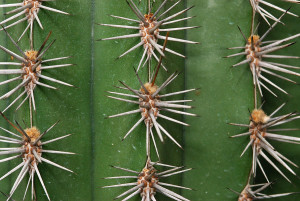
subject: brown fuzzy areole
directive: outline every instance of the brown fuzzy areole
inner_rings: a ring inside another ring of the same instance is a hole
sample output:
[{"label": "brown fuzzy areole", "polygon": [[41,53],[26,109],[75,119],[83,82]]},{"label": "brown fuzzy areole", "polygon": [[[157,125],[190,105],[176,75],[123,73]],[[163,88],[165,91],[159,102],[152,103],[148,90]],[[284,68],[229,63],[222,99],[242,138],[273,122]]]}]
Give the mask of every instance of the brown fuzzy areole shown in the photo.
[{"label": "brown fuzzy areole", "polygon": [[154,16],[154,19],[150,20],[152,18],[153,14],[154,13],[149,13],[151,14],[145,14],[144,17],[145,17],[147,22],[149,23],[153,23],[151,22],[155,21],[156,18]]},{"label": "brown fuzzy areole", "polygon": [[144,48],[148,48],[148,55],[152,55],[152,51],[155,49],[153,45],[149,42],[149,39],[152,39],[156,44],[158,39],[157,36],[159,35],[159,31],[158,28],[152,33],[150,33],[150,30],[156,26],[157,22],[155,19],[151,19],[153,15],[151,12],[150,14],[146,14],[144,15],[146,24],[145,24],[141,22],[139,27],[140,27],[141,41],[143,41],[144,45]]},{"label": "brown fuzzy areole", "polygon": [[38,52],[34,50],[29,50],[25,52],[25,54],[28,58],[28,59],[32,61],[36,60],[37,56],[37,54]]},{"label": "brown fuzzy areole", "polygon": [[256,44],[257,44],[258,40],[259,42],[260,36],[258,35],[253,35],[248,38],[248,42],[250,45],[253,37],[253,43]]},{"label": "brown fuzzy areole", "polygon": [[138,184],[144,183],[143,190],[141,193],[141,196],[144,197],[146,197],[147,191],[150,190],[150,196],[156,194],[156,190],[153,186],[153,185],[158,183],[159,179],[157,175],[156,174],[156,170],[151,164],[149,167],[145,167],[140,174],[138,178]]},{"label": "brown fuzzy areole", "polygon": [[267,123],[268,119],[269,121],[269,116],[267,116],[263,110],[259,109],[254,109],[251,114],[251,120],[257,124],[263,124]]},{"label": "brown fuzzy areole", "polygon": [[25,7],[26,5],[30,4],[33,6],[29,8],[26,8],[26,14],[28,19],[32,17],[33,15],[34,10],[37,14],[39,11],[39,5],[43,3],[42,2],[41,0],[24,0],[23,3]]},{"label": "brown fuzzy areole", "polygon": [[[153,85],[153,87],[151,83],[145,83],[144,86],[150,94],[151,95],[156,92],[156,91],[158,88],[158,86],[157,85]],[[145,94],[145,89],[144,91],[143,87],[139,90],[144,94]]]},{"label": "brown fuzzy areole", "polygon": [[[28,135],[31,140],[32,141],[34,142],[40,135],[40,131],[34,126],[33,127],[25,129],[26,134]],[[24,139],[26,139],[25,136]]]},{"label": "brown fuzzy areole", "polygon": [[257,35],[251,35],[248,39],[245,49],[247,59],[251,59],[251,63],[254,63],[257,70],[257,74],[260,74],[261,70],[260,71],[259,61],[261,61],[261,60],[260,56],[255,55],[260,52],[260,41],[259,43],[260,37]]},{"label": "brown fuzzy areole", "polygon": [[33,77],[31,78],[33,79],[24,87],[30,89],[30,88],[34,89],[36,84],[35,83],[33,80],[39,81],[37,80],[39,79],[37,75],[37,74],[41,74],[41,64],[39,65],[34,69],[33,70],[33,66],[39,61],[36,61],[37,57],[38,51],[32,50],[28,50],[24,52],[27,57],[27,63],[23,63],[23,70],[26,72],[22,75],[23,79],[25,79],[29,76]]},{"label": "brown fuzzy areole", "polygon": [[240,197],[238,201],[253,201],[253,198],[249,197],[243,197],[245,196],[241,197]]}]

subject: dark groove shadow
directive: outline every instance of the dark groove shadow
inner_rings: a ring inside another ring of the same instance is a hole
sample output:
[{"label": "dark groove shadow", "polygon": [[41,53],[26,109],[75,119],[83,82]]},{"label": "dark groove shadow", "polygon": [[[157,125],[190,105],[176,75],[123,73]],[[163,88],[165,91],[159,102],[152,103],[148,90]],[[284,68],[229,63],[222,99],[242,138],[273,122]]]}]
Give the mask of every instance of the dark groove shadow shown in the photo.
[{"label": "dark groove shadow", "polygon": [[91,164],[90,162],[91,170],[90,174],[91,182],[91,201],[95,200],[94,185],[94,181],[95,165],[94,161],[95,153],[95,137],[94,108],[94,59],[95,53],[94,40],[94,34],[95,14],[95,0],[91,0],[91,58],[90,77],[90,111],[91,131]]}]

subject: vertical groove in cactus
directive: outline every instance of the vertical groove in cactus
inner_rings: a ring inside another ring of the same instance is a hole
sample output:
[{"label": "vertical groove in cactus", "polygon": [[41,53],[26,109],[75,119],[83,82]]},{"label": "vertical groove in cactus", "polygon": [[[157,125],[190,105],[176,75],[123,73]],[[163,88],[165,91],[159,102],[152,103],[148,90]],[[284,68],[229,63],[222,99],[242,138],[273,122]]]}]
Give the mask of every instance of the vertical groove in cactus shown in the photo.
[{"label": "vertical groove in cactus", "polygon": [[[239,62],[244,57],[229,58],[221,58],[232,53],[227,47],[244,46],[245,42],[237,27],[238,24],[246,35],[250,34],[250,30],[252,11],[249,1],[230,1],[222,0],[218,1],[210,0],[202,0],[200,1],[188,1],[188,5],[196,4],[198,8],[190,13],[198,16],[195,20],[202,28],[196,33],[187,32],[187,39],[192,40],[199,37],[201,42],[201,47],[187,46],[186,77],[187,88],[194,86],[201,88],[200,93],[195,97],[196,112],[200,115],[199,119],[186,118],[186,122],[190,123],[192,126],[185,129],[185,147],[184,158],[186,166],[196,168],[193,174],[184,176],[183,185],[199,189],[191,196],[196,200],[210,201],[221,200],[231,201],[239,199],[237,195],[226,189],[226,187],[234,189],[238,192],[243,189],[246,182],[251,165],[251,157],[249,151],[241,158],[239,157],[244,148],[244,145],[249,139],[231,139],[228,137],[243,130],[226,124],[235,121],[248,124],[249,120],[248,108],[253,108],[253,94],[252,77],[251,72],[247,64],[236,68],[231,68],[232,65]],[[194,98],[189,94],[186,98]],[[184,195],[188,194],[184,191]]]}]

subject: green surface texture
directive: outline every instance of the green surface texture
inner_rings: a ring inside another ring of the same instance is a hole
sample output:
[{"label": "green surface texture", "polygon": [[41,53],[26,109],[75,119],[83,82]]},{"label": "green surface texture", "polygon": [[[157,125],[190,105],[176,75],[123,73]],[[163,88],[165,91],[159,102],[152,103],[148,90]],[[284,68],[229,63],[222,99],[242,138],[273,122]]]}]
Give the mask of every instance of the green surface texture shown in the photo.
[{"label": "green surface texture", "polygon": [[[124,142],[120,140],[141,116],[136,114],[110,119],[105,118],[111,115],[135,109],[135,105],[129,104],[107,98],[107,91],[124,92],[113,85],[121,86],[119,80],[138,90],[140,86],[132,68],[137,67],[142,53],[142,47],[119,59],[115,58],[139,42],[137,38],[108,41],[95,41],[102,38],[134,33],[137,31],[99,26],[95,23],[134,25],[123,20],[109,17],[113,15],[136,18],[124,0],[56,0],[43,3],[45,5],[62,10],[73,14],[67,16],[43,10],[38,14],[45,29],[43,31],[35,23],[35,47],[39,48],[49,31],[53,32],[50,40],[57,39],[44,58],[51,58],[65,56],[74,56],[68,60],[53,62],[53,64],[72,63],[77,65],[58,69],[44,70],[44,74],[75,85],[77,89],[44,81],[57,86],[59,90],[46,89],[38,86],[35,90],[37,110],[34,120],[36,126],[43,131],[58,120],[62,121],[45,136],[45,140],[71,133],[71,137],[48,145],[47,149],[70,151],[78,154],[71,156],[44,154],[46,158],[73,170],[77,174],[71,174],[47,164],[40,164],[39,168],[52,201],[109,201],[129,188],[120,188],[102,189],[101,186],[125,183],[124,180],[104,181],[103,177],[127,175],[125,172],[109,167],[114,165],[139,171],[143,168],[146,160],[145,139],[145,125],[141,124]],[[226,48],[244,45],[244,40],[237,28],[238,24],[247,36],[250,32],[252,10],[248,0],[186,0],[179,3],[171,12],[172,14],[192,5],[196,5],[185,16],[197,16],[187,22],[176,23],[171,26],[202,26],[198,29],[172,32],[169,36],[201,42],[197,45],[168,42],[169,48],[186,55],[187,60],[167,53],[164,62],[170,72],[160,71],[156,84],[161,84],[172,72],[182,71],[178,78],[161,93],[165,93],[194,88],[201,88],[184,96],[174,96],[174,100],[182,98],[196,100],[190,104],[196,107],[188,111],[197,114],[201,117],[183,117],[179,115],[167,115],[192,125],[184,127],[168,121],[158,120],[183,147],[183,151],[167,138],[163,144],[156,139],[161,157],[163,163],[193,167],[192,171],[168,178],[164,182],[191,187],[196,191],[171,189],[194,201],[237,201],[237,195],[226,189],[226,186],[240,192],[246,183],[251,164],[250,150],[240,159],[241,153],[248,142],[248,138],[229,139],[230,136],[245,130],[226,124],[231,122],[238,123],[248,123],[249,119],[248,109],[253,110],[253,96],[252,77],[248,64],[231,69],[232,65],[242,60],[243,56],[227,59],[221,57],[238,52]],[[264,108],[269,114],[284,101],[288,101],[287,106],[280,112],[283,114],[300,109],[298,86],[278,80],[275,81],[292,95],[290,97],[277,92],[280,98],[276,99],[270,95],[266,95]],[[266,192],[270,194],[299,191],[300,180],[283,170],[292,180],[294,184],[289,184],[267,164],[263,163],[271,180],[278,179],[275,185]],[[279,24],[267,38],[271,40],[283,38],[299,32],[299,19],[288,16],[284,19],[285,26]],[[297,164],[300,164],[300,146],[274,143],[277,149]],[[10,119],[29,124],[28,103],[15,114],[13,106],[6,114]],[[8,193],[18,174],[14,174],[0,182],[0,191]],[[0,177],[21,162],[17,161],[0,164]],[[299,56],[300,45],[296,44],[278,53]],[[46,201],[47,199],[37,177],[35,180],[38,201]],[[16,51],[4,32],[0,32],[0,45]],[[24,23],[8,30],[15,40],[22,32],[26,25]],[[27,182],[22,182],[13,198],[17,201],[21,201]],[[300,199],[300,194],[272,200],[276,201],[295,201]],[[0,87],[0,95],[15,87],[15,83]],[[26,34],[20,44],[23,49],[29,49],[28,37]],[[147,0],[142,0],[138,7],[146,14]],[[146,67],[139,72],[143,82],[147,80]],[[1,51],[0,56],[1,61],[10,61],[11,58]],[[274,0],[274,4],[287,8],[290,4]],[[2,111],[12,98],[0,102],[0,107]],[[0,118],[0,126],[13,130],[4,120]],[[300,14],[300,6],[294,5],[291,11]],[[264,33],[266,26],[263,22],[259,28],[259,33]],[[299,127],[299,120],[287,125],[289,127]],[[157,200],[170,201],[165,196],[157,195]],[[0,20],[4,19],[3,13],[9,9],[0,9]],[[0,3],[13,3],[18,0],[0,0]],[[297,61],[283,61],[283,63],[297,65]],[[176,1],[171,0],[165,5],[164,10]],[[157,159],[152,145],[152,154],[153,160]],[[135,196],[132,201],[140,201],[140,196]],[[155,9],[163,0],[156,0]],[[6,143],[0,142],[0,147],[7,147]],[[0,81],[7,79],[7,76],[0,76]],[[290,134],[299,137],[299,131]],[[6,199],[0,193],[0,200]],[[300,170],[296,169],[296,173],[300,175]],[[256,182],[264,182],[263,178]],[[26,201],[31,199],[27,196]]]},{"label": "green surface texture", "polygon": [[[199,38],[202,44],[200,48],[191,46],[187,46],[186,74],[186,87],[189,88],[193,86],[201,87],[201,93],[195,100],[196,112],[201,115],[200,119],[187,118],[186,121],[191,123],[191,127],[185,128],[185,147],[184,160],[186,166],[196,168],[191,175],[184,175],[183,185],[190,186],[198,190],[192,193],[184,191],[184,195],[190,195],[192,200],[205,201],[230,201],[237,200],[237,195],[225,188],[229,187],[238,191],[242,190],[246,182],[251,165],[251,157],[249,151],[241,158],[239,157],[249,139],[248,138],[230,139],[230,135],[241,133],[243,129],[225,124],[230,122],[248,123],[248,108],[253,108],[253,95],[252,78],[250,70],[246,64],[236,68],[230,68],[233,64],[237,63],[244,58],[238,57],[226,59],[227,58],[221,58],[239,51],[227,50],[228,47],[232,47],[244,45],[244,40],[237,28],[238,24],[246,35],[250,34],[250,29],[252,10],[248,1],[229,1],[225,0],[217,1],[193,1],[188,1],[188,5],[196,4],[197,8],[193,10],[191,15],[197,15],[196,23],[202,26],[201,31],[196,34],[188,32],[186,37],[189,39]],[[192,94],[188,94],[186,98],[193,98]]]}]

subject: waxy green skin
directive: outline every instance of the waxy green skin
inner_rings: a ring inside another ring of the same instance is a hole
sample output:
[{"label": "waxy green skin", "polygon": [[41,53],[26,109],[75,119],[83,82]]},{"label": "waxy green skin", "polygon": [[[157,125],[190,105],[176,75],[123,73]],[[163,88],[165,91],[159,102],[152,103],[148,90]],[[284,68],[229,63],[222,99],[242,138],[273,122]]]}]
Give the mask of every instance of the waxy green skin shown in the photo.
[{"label": "waxy green skin", "polygon": [[[76,174],[65,173],[57,168],[47,166],[46,164],[40,164],[39,168],[44,181],[50,196],[51,200],[91,200],[92,194],[92,184],[90,180],[91,158],[91,137],[90,104],[90,84],[89,80],[91,72],[91,36],[90,32],[92,24],[91,21],[91,3],[83,0],[47,2],[43,5],[50,5],[56,8],[69,12],[73,16],[68,16],[57,14],[50,12],[39,12],[39,16],[45,29],[41,30],[35,23],[35,38],[34,42],[36,49],[40,46],[51,29],[52,33],[51,39],[58,39],[47,53],[44,58],[52,58],[58,56],[66,56],[71,55],[74,57],[67,61],[78,65],[70,68],[60,69],[56,69],[50,74],[57,78],[67,80],[79,88],[59,87],[59,90],[51,90],[39,88],[36,89],[36,99],[37,111],[34,120],[34,124],[42,131],[60,119],[61,121],[53,131],[46,139],[50,139],[56,135],[62,135],[70,133],[75,135],[67,139],[48,146],[54,149],[63,149],[79,153],[73,157],[55,156],[51,156],[51,160],[55,160],[56,162],[73,170]],[[15,107],[5,113],[10,119],[15,119],[22,123],[23,119],[29,126],[29,109],[27,102],[16,114],[14,111]],[[0,182],[1,187],[1,191],[8,193],[18,173],[14,173],[13,175]],[[24,23],[8,30],[14,39],[17,39],[25,28],[26,24]],[[0,34],[2,45],[16,52],[16,49],[2,31]],[[19,161],[1,164],[0,174],[2,175],[9,170],[16,166]],[[43,201],[47,199],[38,180],[35,181],[38,200]],[[22,200],[26,185],[24,181],[17,190],[13,198],[16,200]],[[20,43],[22,49],[30,49],[29,38],[26,34]],[[1,94],[12,88],[14,84],[0,87]],[[1,60],[9,62],[11,58],[1,51]],[[0,108],[4,109],[9,102],[5,100],[0,102]],[[0,119],[0,125],[9,128],[4,119]],[[1,4],[13,1],[0,1]],[[1,19],[3,19],[3,11],[1,8]],[[1,194],[0,200],[6,199]],[[1,148],[7,144],[1,143]],[[0,79],[6,79],[4,75]],[[29,195],[26,200],[30,200]]]},{"label": "waxy green skin", "polygon": [[[194,23],[199,24],[203,27],[197,34],[188,32],[186,37],[191,40],[199,38],[202,43],[201,47],[187,46],[186,79],[186,89],[198,83],[201,88],[200,98],[196,98],[196,112],[202,116],[198,119],[187,118],[185,121],[193,125],[185,129],[185,146],[184,159],[186,167],[197,167],[197,173],[183,176],[183,186],[195,186],[199,190],[193,193],[192,198],[198,201],[213,201],[217,200],[228,201],[236,201],[238,196],[225,188],[228,187],[240,192],[245,186],[251,166],[251,153],[247,152],[241,159],[240,155],[249,141],[248,137],[237,139],[230,139],[229,136],[240,133],[245,130],[225,124],[230,122],[249,123],[248,109],[253,110],[253,98],[252,77],[248,64],[234,68],[229,68],[234,64],[242,60],[242,56],[228,59],[220,58],[232,53],[227,47],[242,46],[246,43],[237,28],[238,24],[246,35],[249,36],[252,11],[249,1],[237,1],[231,2],[224,0],[218,1],[208,0],[194,1],[188,1],[188,5],[197,4],[197,8],[189,14],[198,14]],[[286,89],[293,97],[281,95],[279,100],[267,94],[264,108],[268,114],[286,100],[290,100],[279,114],[285,114],[299,109],[299,86],[276,79],[276,83]],[[269,172],[269,177],[277,183],[263,193],[270,194],[299,191],[299,180],[290,174],[288,175],[295,185],[289,184],[271,167],[266,163],[262,163]],[[279,25],[269,36],[267,40],[279,39],[296,34],[299,21],[296,17],[286,16],[284,20],[286,26]],[[290,160],[294,160],[296,164],[300,164],[299,152],[300,146],[273,142],[280,152],[284,152]],[[296,43],[295,45],[277,53],[279,54],[299,56],[300,45]],[[286,9],[292,5],[292,11],[299,14],[300,9],[298,5],[283,3],[274,0],[273,3]],[[276,201],[294,201],[299,200],[299,195],[293,195],[285,197],[270,199]],[[265,182],[263,175],[259,173],[256,183]],[[293,122],[285,126],[299,128],[299,123]],[[267,28],[262,22],[259,33],[264,33]],[[299,61],[288,61],[292,65],[299,65]],[[296,136],[300,136],[297,131],[290,134]],[[300,174],[299,169],[295,169],[296,173]],[[183,192],[184,197],[190,192]],[[192,98],[189,93],[186,98]],[[273,12],[280,16],[280,12]],[[292,77],[299,81],[297,77]]]},{"label": "waxy green skin", "polygon": [[[49,12],[40,12],[39,16],[43,23],[45,30],[35,29],[35,47],[40,45],[49,31],[53,30],[52,39],[58,39],[48,53],[49,58],[72,55],[74,58],[67,60],[78,65],[76,66],[54,70],[55,77],[75,85],[77,89],[61,86],[58,91],[40,88],[36,89],[37,116],[34,121],[41,131],[60,119],[62,121],[50,132],[52,138],[55,133],[62,135],[70,133],[75,134],[68,139],[50,145],[56,148],[79,153],[74,156],[58,156],[54,158],[56,162],[73,170],[77,174],[67,174],[61,170],[41,164],[41,172],[52,200],[72,201],[93,200],[111,200],[125,189],[101,189],[100,187],[114,182],[101,180],[104,176],[119,176],[123,173],[108,166],[115,165],[140,171],[143,167],[146,159],[145,140],[145,125],[140,125],[125,142],[120,142],[123,136],[141,116],[135,115],[111,119],[104,119],[110,115],[134,109],[131,104],[124,104],[107,98],[105,91],[116,89],[112,86],[117,84],[120,79],[135,88],[139,87],[132,67],[136,67],[143,52],[134,51],[122,59],[115,60],[121,53],[138,42],[134,39],[126,40],[96,42],[95,39],[113,36],[133,31],[98,26],[93,23],[108,23],[125,24],[125,21],[112,19],[108,14],[113,14],[126,17],[135,17],[125,1],[115,0],[109,1],[63,0],[54,2],[45,2],[56,8],[69,12],[72,16],[66,16]],[[191,112],[199,114],[200,118],[188,117],[184,121],[192,126],[185,128],[163,120],[162,125],[185,147],[183,152],[167,138],[165,144],[158,143],[163,162],[178,165],[182,164],[196,169],[183,175],[175,176],[166,182],[194,188],[198,191],[181,191],[185,197],[194,201],[237,201],[237,196],[225,188],[229,187],[239,191],[244,188],[251,165],[251,159],[249,151],[240,160],[239,156],[248,140],[247,138],[230,139],[229,136],[239,133],[241,129],[225,124],[231,122],[248,122],[248,108],[253,109],[252,74],[246,65],[231,70],[230,66],[238,62],[240,58],[224,59],[222,57],[230,54],[228,47],[243,45],[244,41],[236,27],[239,24],[246,34],[250,33],[251,8],[249,1],[207,0],[190,0],[178,5],[175,10],[180,10],[187,6],[196,5],[186,16],[198,15],[186,25],[200,25],[200,29],[186,31],[186,39],[202,42],[200,45],[184,45],[173,42],[168,43],[168,47],[186,55],[186,60],[167,53],[166,64],[171,73],[178,69],[184,71],[165,92],[169,92],[196,87],[202,88],[196,93],[190,93],[184,98],[196,100],[191,104],[197,107]],[[270,168],[270,178],[275,179],[279,178],[278,182],[269,190],[269,194],[296,191],[300,184],[296,178],[292,178],[295,186],[289,184]],[[281,96],[282,99],[291,99],[284,109],[281,114],[300,109],[299,96],[299,87],[282,81],[281,85],[294,96],[292,97]],[[299,22],[297,18],[288,16],[285,20],[286,24],[285,28],[279,27],[270,35],[270,39],[283,38],[289,33],[294,34]],[[300,164],[300,146],[275,143],[295,164]],[[20,122],[24,119],[28,124],[29,110],[26,106],[16,113],[10,110],[6,114],[11,119],[15,118]],[[267,103],[264,108],[268,113],[278,106],[278,99],[267,95]],[[8,192],[14,181],[16,174],[1,182],[1,191]],[[25,23],[9,30],[14,38],[18,37],[25,28]],[[1,176],[17,164],[15,163],[2,163],[0,170]],[[300,48],[298,44],[285,50],[287,55],[298,55]],[[287,197],[272,199],[276,201],[299,201],[299,194]],[[36,181],[38,199],[42,201],[47,200],[38,181]],[[15,51],[3,32],[0,32],[0,42]],[[25,187],[23,182],[13,198],[21,201]],[[171,74],[161,70],[157,82],[159,84]],[[0,60],[7,61],[11,60],[5,52],[0,52]],[[28,38],[24,38],[21,42],[22,48],[29,48]],[[139,6],[146,12],[146,0],[142,0]],[[174,37],[185,37],[184,32],[174,32]],[[146,70],[141,68],[141,77],[146,81]],[[294,5],[293,12],[300,14],[300,6]],[[12,85],[0,87],[1,92],[7,91]],[[4,109],[8,102],[0,100],[0,107]],[[0,120],[1,126],[8,127],[4,120]],[[157,196],[158,200],[170,200],[162,196]],[[296,122],[288,125],[290,127],[298,127]],[[173,115],[177,119],[182,121],[184,117]],[[139,201],[141,199],[137,196],[131,200]],[[178,22],[177,27],[184,24]],[[290,64],[298,65],[296,61]],[[5,79],[2,75],[1,81]]]}]

